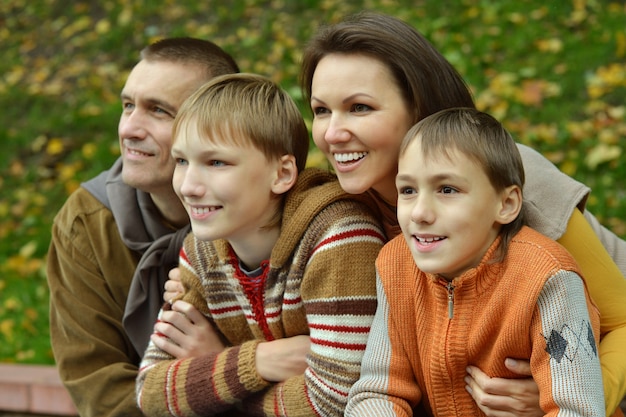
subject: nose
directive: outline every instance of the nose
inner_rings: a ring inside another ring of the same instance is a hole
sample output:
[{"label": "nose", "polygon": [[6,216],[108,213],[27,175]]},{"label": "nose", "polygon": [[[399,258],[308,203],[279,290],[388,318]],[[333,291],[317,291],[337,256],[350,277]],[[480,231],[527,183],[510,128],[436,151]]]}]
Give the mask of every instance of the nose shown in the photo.
[{"label": "nose", "polygon": [[426,194],[418,194],[418,196],[414,199],[414,203],[411,212],[411,221],[417,224],[432,224],[434,221],[436,216],[435,213],[436,211],[434,202],[432,198]]},{"label": "nose", "polygon": [[187,165],[183,171],[180,166],[175,167],[174,180],[173,180],[175,189],[178,188],[180,195],[187,198],[194,198],[203,196],[206,192],[206,188],[201,180],[202,177],[196,168],[191,165]]},{"label": "nose", "polygon": [[145,126],[146,124],[145,115],[139,110],[135,109],[131,112],[125,112],[121,115],[118,127],[118,133],[120,138],[125,139],[144,139],[146,136],[146,130]]},{"label": "nose", "polygon": [[324,134],[324,139],[327,143],[332,144],[336,144],[346,142],[350,140],[351,134],[344,116],[340,114],[333,113],[329,119],[328,125]]}]

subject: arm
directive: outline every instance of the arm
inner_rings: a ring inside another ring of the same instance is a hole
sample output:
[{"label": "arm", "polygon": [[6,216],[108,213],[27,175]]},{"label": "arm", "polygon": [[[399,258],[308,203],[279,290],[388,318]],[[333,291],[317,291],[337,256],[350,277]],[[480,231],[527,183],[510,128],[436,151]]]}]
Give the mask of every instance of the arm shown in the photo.
[{"label": "arm", "polygon": [[[252,340],[237,346],[213,345],[210,351],[199,356],[177,359],[166,351],[161,349],[155,344],[153,336],[141,363],[136,388],[138,405],[145,416],[178,415],[216,415],[234,407],[237,394],[245,393],[244,398],[268,386],[269,382],[263,380],[256,372],[254,366],[257,345],[259,341]],[[204,292],[200,279],[189,263],[183,249],[181,259],[180,278],[185,290],[182,300],[188,303],[196,310],[202,313],[207,324],[214,328],[210,323],[211,317],[205,301]],[[167,305],[159,314],[160,319],[166,313]],[[230,389],[234,383],[236,392],[231,394]]]},{"label": "arm", "polygon": [[626,276],[626,241],[618,237],[612,232],[602,225],[599,222],[595,216],[587,210],[585,209],[583,214],[596,235],[600,240],[602,244],[625,278]]},{"label": "arm", "polygon": [[[205,302],[204,289],[195,271],[187,264],[187,268],[180,268],[180,281],[185,289],[183,297],[172,305],[166,304],[162,309],[148,348],[144,357],[137,382],[137,401],[145,415],[162,415],[177,412],[186,414],[195,412],[204,415],[213,415],[237,407],[235,398],[244,399],[268,386],[271,381],[279,381],[302,373],[305,367],[305,357],[309,350],[309,336],[299,336],[267,342],[249,341],[234,347],[227,346],[224,336],[213,327],[210,313]],[[226,381],[239,381],[239,386],[225,385]],[[172,375],[171,369],[177,370],[178,375]],[[167,392],[163,392],[164,385],[170,388]],[[175,356],[183,359],[176,362]]]},{"label": "arm", "polygon": [[583,274],[590,296],[600,311],[600,357],[607,410],[607,415],[611,415],[618,407],[621,401],[626,395],[626,280],[608,254],[597,237],[589,224],[578,210],[575,210],[570,219],[565,234],[558,240],[572,255],[576,260]]},{"label": "arm", "polygon": [[[562,245],[571,253],[581,268],[590,295],[600,311],[601,329],[600,343],[599,347],[607,415],[612,415],[626,395],[626,280],[603,246],[589,223],[585,219],[580,211],[575,209],[567,225],[565,232],[558,241]],[[481,409],[489,416],[507,415],[530,416],[543,415],[538,405],[537,388],[532,379],[520,380],[508,380],[500,378],[489,378],[477,368],[471,367],[467,380],[470,393]],[[522,369],[521,374],[527,375]]]},{"label": "arm", "polygon": [[[411,369],[411,365],[406,357],[406,352],[397,348],[401,346],[401,342],[392,346],[390,338],[394,332],[390,319],[389,306],[385,291],[379,277],[377,277],[377,293],[378,305],[369,336],[365,353],[363,358],[360,377],[350,390],[345,415],[349,417],[358,416],[412,416],[411,404],[404,398],[410,390],[406,390],[402,393],[392,391],[390,387],[392,360],[393,355],[393,369]],[[408,377],[413,374],[408,372],[406,380],[401,380],[397,378],[405,373],[395,372],[393,387],[417,386],[416,382]],[[411,399],[413,407],[422,399],[417,396]]]},{"label": "arm", "polygon": [[582,279],[573,272],[561,270],[548,279],[539,295],[530,329],[533,347],[531,355],[531,368],[540,389],[540,403],[547,416],[565,415],[578,416],[605,416],[605,409],[601,370],[597,347],[597,338],[599,331],[599,314],[587,296]]},{"label": "arm", "polygon": [[[73,195],[57,215],[53,227],[47,263],[47,277],[50,290],[50,328],[51,342],[61,379],[71,395],[79,413],[84,416],[142,416],[136,405],[133,391],[139,359],[122,327],[122,319],[128,286],[136,264],[134,257],[126,248],[119,237],[116,226],[109,211],[101,207],[95,207],[95,200],[84,196],[80,197]],[[84,207],[86,214],[77,215],[72,212],[71,205]],[[76,198],[83,198],[77,203]]]},{"label": "arm", "polygon": [[[219,334],[203,314],[192,305],[180,299],[171,305],[165,305],[156,324],[151,339],[155,346],[178,359],[195,357],[207,354],[216,354],[223,351],[226,347]],[[293,376],[302,374],[306,368],[306,357],[310,352],[310,337],[302,335],[260,343],[257,347],[256,356],[256,366],[258,374],[265,380],[275,382],[283,381]]]}]

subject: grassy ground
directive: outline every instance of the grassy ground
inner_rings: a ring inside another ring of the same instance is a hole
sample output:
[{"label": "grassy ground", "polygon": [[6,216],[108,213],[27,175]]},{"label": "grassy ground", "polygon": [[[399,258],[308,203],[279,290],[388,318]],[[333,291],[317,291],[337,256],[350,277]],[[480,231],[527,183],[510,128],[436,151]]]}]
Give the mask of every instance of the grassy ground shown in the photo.
[{"label": "grassy ground", "polygon": [[[0,336],[0,362],[53,363],[48,341],[47,316],[48,293],[45,278],[45,260],[52,218],[69,193],[86,179],[109,166],[118,154],[116,128],[120,110],[118,94],[140,48],[159,37],[186,35],[212,39],[236,57],[243,71],[265,74],[280,82],[297,100],[308,119],[309,113],[297,87],[300,50],[317,27],[362,9],[380,10],[407,20],[426,35],[459,70],[473,88],[479,107],[499,117],[519,140],[541,151],[565,172],[594,188],[588,205],[604,224],[626,238],[626,156],[623,149],[626,138],[626,6],[623,1],[595,0],[552,1],[526,0],[514,2],[461,0],[445,2],[438,0],[406,1],[301,1],[297,2],[249,0],[215,1],[115,1],[5,0],[0,2],[0,42],[3,51],[0,63],[0,140],[4,146],[0,158]],[[323,158],[313,152],[312,163],[322,163]]]}]

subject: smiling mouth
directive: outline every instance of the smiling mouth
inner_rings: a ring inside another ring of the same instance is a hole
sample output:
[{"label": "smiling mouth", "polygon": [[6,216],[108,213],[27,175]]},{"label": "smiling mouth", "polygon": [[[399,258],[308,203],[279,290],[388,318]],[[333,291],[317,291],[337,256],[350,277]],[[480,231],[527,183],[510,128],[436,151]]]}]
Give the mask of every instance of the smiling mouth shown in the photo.
[{"label": "smiling mouth", "polygon": [[349,153],[337,153],[333,154],[335,161],[340,164],[347,164],[355,162],[364,158],[368,153],[366,152],[353,152]]},{"label": "smiling mouth", "polygon": [[210,212],[216,211],[222,207],[220,206],[212,206],[210,207],[191,207],[190,211],[191,209],[192,214],[199,215],[206,214]]},{"label": "smiling mouth", "polygon": [[446,239],[445,237],[434,237],[422,238],[415,236],[415,238],[420,244],[424,244],[426,245]]},{"label": "smiling mouth", "polygon": [[130,155],[139,156],[154,156],[151,154],[143,152],[133,149],[127,148],[127,150]]}]

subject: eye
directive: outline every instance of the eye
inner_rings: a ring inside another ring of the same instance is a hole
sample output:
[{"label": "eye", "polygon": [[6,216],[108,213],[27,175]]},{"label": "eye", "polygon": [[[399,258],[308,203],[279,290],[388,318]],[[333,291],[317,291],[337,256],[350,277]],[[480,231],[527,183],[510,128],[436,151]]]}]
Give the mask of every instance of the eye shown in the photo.
[{"label": "eye", "polygon": [[155,106],[150,110],[158,116],[166,116],[172,118],[173,118],[176,116],[174,115],[168,111],[160,107],[156,106]]},{"label": "eye", "polygon": [[441,191],[442,194],[452,194],[458,192],[458,190],[453,187],[449,186],[442,186],[440,191]]},{"label": "eye", "polygon": [[321,106],[317,106],[312,108],[313,113],[315,116],[320,115],[327,114],[331,112],[326,108]]},{"label": "eye", "polygon": [[352,105],[351,111],[357,113],[367,112],[372,110],[373,109],[369,106],[365,104],[359,103]]},{"label": "eye", "polygon": [[209,166],[214,167],[221,167],[226,166],[226,163],[224,161],[218,160],[212,160],[210,161],[209,162]]},{"label": "eye", "polygon": [[175,158],[176,165],[188,165],[188,161],[186,159],[182,158]]},{"label": "eye", "polygon": [[127,113],[132,111],[134,108],[135,107],[133,103],[129,102],[122,102],[122,105],[123,111]]},{"label": "eye", "polygon": [[398,188],[398,194],[401,195],[413,195],[417,193],[416,189],[412,187],[408,186],[402,186]]}]

